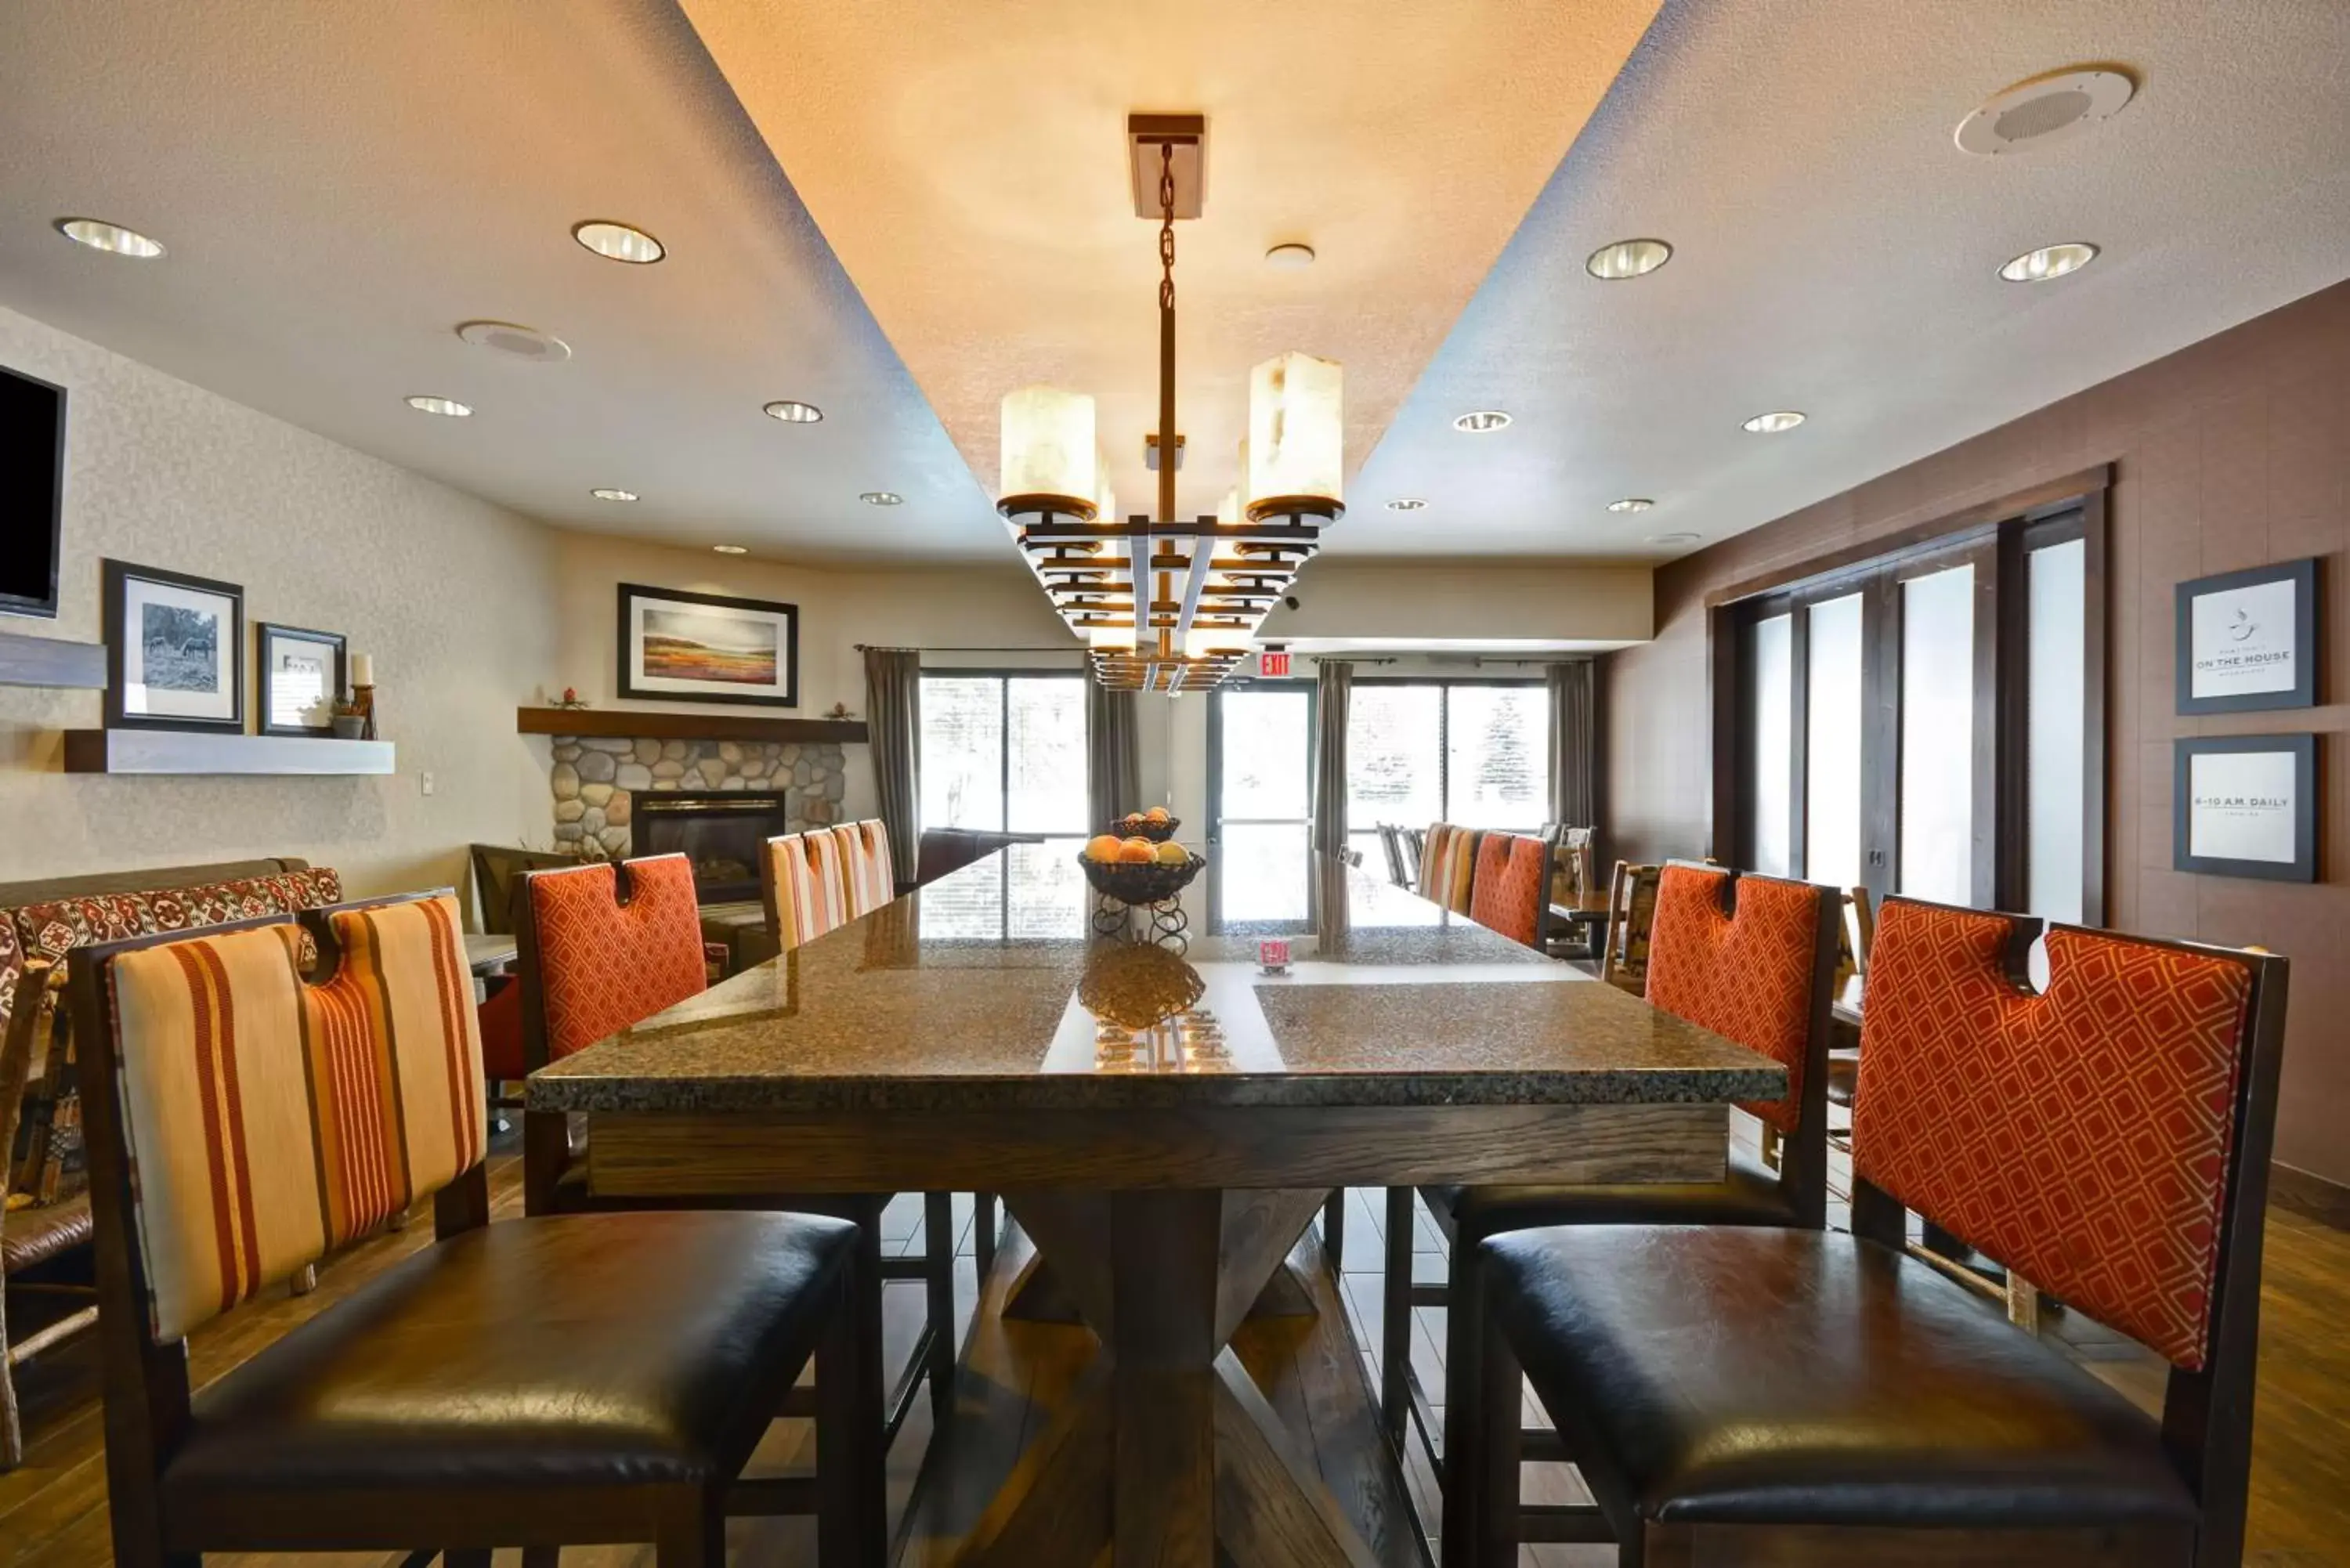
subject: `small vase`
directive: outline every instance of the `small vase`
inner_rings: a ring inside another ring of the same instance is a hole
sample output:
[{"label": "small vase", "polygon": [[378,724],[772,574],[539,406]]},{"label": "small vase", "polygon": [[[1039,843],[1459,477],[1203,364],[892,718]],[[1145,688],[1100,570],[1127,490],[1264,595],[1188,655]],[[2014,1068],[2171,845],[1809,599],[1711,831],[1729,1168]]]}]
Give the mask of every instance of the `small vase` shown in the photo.
[{"label": "small vase", "polygon": [[335,738],[348,740],[363,739],[366,723],[365,715],[336,715],[331,718],[332,732]]}]

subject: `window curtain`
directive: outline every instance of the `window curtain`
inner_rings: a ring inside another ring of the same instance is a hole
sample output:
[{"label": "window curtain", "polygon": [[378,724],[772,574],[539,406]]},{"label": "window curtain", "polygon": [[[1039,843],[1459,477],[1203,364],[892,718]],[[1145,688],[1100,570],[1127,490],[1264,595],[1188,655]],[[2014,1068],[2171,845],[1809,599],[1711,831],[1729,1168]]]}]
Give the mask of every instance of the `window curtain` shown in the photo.
[{"label": "window curtain", "polygon": [[1318,666],[1313,794],[1313,846],[1318,853],[1333,856],[1343,854],[1348,846],[1347,801],[1348,730],[1353,664],[1345,660],[1323,659]]},{"label": "window curtain", "polygon": [[1139,693],[1129,691],[1111,691],[1088,674],[1087,680],[1087,735],[1088,802],[1091,817],[1089,832],[1101,833],[1124,815],[1144,809],[1139,779]]},{"label": "window curtain", "polygon": [[868,648],[865,652],[868,732],[881,818],[887,829],[896,880],[910,884],[919,863],[919,765],[920,657],[916,649]]},{"label": "window curtain", "polygon": [[1548,670],[1550,726],[1554,754],[1550,817],[1563,826],[1595,826],[1596,815],[1596,662],[1585,658],[1553,665]]}]

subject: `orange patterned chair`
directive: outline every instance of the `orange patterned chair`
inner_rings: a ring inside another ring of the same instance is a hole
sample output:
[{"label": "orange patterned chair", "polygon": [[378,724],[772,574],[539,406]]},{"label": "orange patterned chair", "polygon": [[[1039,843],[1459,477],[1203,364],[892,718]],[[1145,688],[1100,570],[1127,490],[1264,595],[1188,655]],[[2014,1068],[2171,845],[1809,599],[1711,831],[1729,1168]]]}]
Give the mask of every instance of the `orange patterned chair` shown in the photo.
[{"label": "orange patterned chair", "polygon": [[1471,912],[1472,919],[1519,943],[1540,950],[1551,853],[1542,839],[1497,833],[1487,835],[1479,846],[1473,881]]},{"label": "orange patterned chair", "polygon": [[[88,949],[71,973],[100,1262],[109,1493],[115,1561],[155,1565],[218,1552],[408,1551],[423,1542],[485,1563],[491,1548],[654,1539],[662,1565],[708,1563],[738,1473],[812,1355],[836,1386],[858,1352],[847,1299],[858,1249],[852,1227],[833,1220],[757,1214],[607,1215],[487,1223],[484,1082],[455,900],[445,894],[333,909],[314,928],[328,978],[310,983],[298,971],[305,932],[286,917],[262,917],[203,935],[134,939]],[[431,1196],[438,1239],[203,1388],[192,1392],[185,1335],[338,1246],[369,1235]],[[823,1550],[880,1561],[879,1450],[838,1397],[820,1412]]]},{"label": "orange patterned chair", "polygon": [[[706,988],[706,966],[690,860],[680,854],[524,873],[516,931],[528,1064],[533,1070],[619,1033]],[[925,1378],[941,1416],[951,1406],[955,1347],[952,1331],[953,1228],[950,1199],[943,1193],[924,1195],[924,1252],[884,1261],[879,1255],[880,1211],[894,1194],[764,1196],[743,1206],[838,1214],[862,1228],[859,1314],[870,1334],[879,1334],[882,1282],[892,1278],[920,1280],[926,1287],[928,1316],[912,1359],[893,1392],[872,1387],[868,1403],[886,1415],[886,1430],[893,1438]],[[645,1207],[596,1196],[589,1185],[584,1137],[567,1116],[525,1111],[525,1201],[532,1214]],[[818,832],[778,841],[795,855],[802,846],[824,909],[836,909],[847,886],[836,876],[840,850],[829,834]]]},{"label": "orange patterned chair", "polygon": [[[1788,1094],[1782,1101],[1742,1106],[1783,1135],[1786,1151],[1775,1171],[1731,1144],[1722,1181],[1683,1185],[1429,1188],[1421,1194],[1451,1243],[1451,1282],[1431,1303],[1447,1305],[1446,1452],[1468,1452],[1480,1361],[1487,1345],[1475,1262],[1479,1243],[1491,1234],[1534,1226],[1606,1226],[1648,1223],[1819,1228],[1825,1224],[1826,1191],[1825,1065],[1836,945],[1836,894],[1832,888],[1713,867],[1674,863],[1659,877],[1648,981],[1648,1002],[1775,1059],[1788,1073]],[[1448,1464],[1444,1473],[1448,1513],[1474,1514],[1471,1473]],[[1405,1383],[1388,1392],[1392,1406],[1410,1395]],[[1399,1428],[1399,1407],[1388,1417]]]},{"label": "orange patterned chair", "polygon": [[[2229,1566],[2241,1561],[2250,1450],[2262,1235],[2283,1022],[2286,963],[2272,956],[2057,927],[2046,934],[2047,989],[2035,994],[2022,977],[2036,920],[1887,899],[1874,939],[1854,1136],[1853,1235],[1750,1229],[1554,1229],[1505,1235],[1486,1242],[1481,1265],[1503,1348],[1486,1357],[1482,1458],[1499,1488],[1523,1366],[1630,1561]],[[2153,1419],[2074,1361],[1999,1318],[1906,1245],[1909,1210],[2036,1280],[2068,1306],[2158,1352],[2172,1367],[2162,1416]],[[1477,1562],[1515,1562],[1505,1507],[1487,1511]]]}]

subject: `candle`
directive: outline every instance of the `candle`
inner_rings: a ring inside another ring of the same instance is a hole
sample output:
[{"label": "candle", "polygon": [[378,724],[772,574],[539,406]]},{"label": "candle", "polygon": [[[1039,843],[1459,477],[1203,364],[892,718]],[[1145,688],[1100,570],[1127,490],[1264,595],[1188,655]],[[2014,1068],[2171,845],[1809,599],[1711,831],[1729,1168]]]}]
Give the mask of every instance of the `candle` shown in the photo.
[{"label": "candle", "polygon": [[355,687],[370,687],[374,684],[371,655],[356,653],[350,659],[350,680]]}]

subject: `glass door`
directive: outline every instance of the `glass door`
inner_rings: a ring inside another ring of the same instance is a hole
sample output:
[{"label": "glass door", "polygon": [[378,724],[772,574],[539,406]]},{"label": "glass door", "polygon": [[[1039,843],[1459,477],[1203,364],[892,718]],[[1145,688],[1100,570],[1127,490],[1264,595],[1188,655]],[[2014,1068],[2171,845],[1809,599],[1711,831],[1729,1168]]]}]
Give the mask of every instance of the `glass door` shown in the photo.
[{"label": "glass door", "polygon": [[1309,862],[1314,700],[1311,687],[1268,685],[1219,689],[1210,695],[1210,855],[1217,863],[1215,919],[1222,921],[1305,921],[1309,916]]}]

